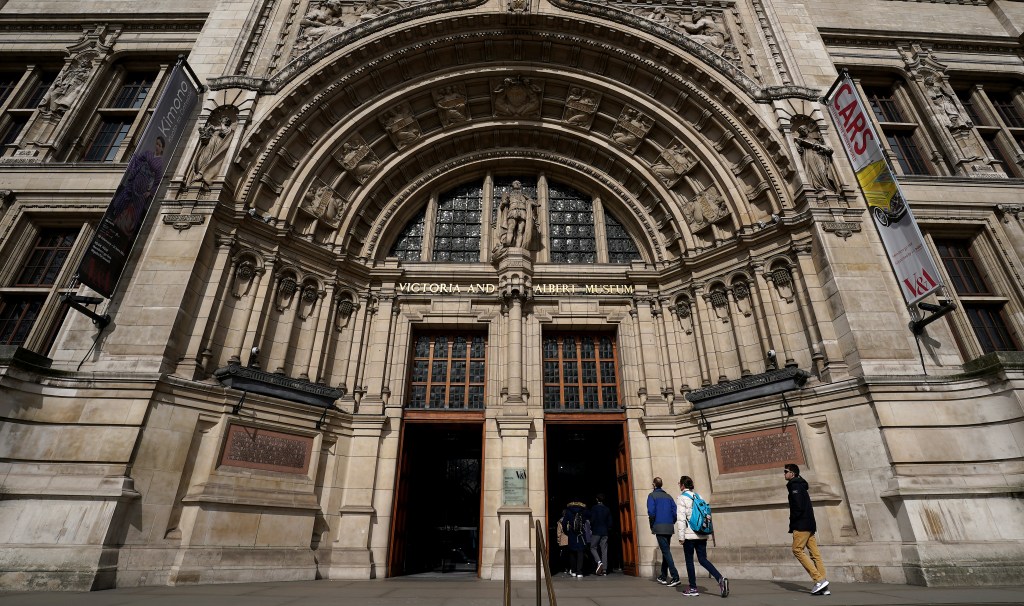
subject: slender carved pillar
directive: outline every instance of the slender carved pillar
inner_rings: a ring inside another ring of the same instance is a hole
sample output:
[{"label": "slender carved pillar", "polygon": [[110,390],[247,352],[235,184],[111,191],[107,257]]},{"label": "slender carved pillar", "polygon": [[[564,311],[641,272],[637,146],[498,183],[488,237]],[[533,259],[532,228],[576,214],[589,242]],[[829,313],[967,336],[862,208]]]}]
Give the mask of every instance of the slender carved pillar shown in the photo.
[{"label": "slender carved pillar", "polygon": [[704,296],[705,283],[694,283],[694,300],[697,310],[697,321],[695,325],[698,329],[702,358],[706,361],[704,365],[706,374],[703,378],[703,385],[711,385],[719,375],[720,369],[711,326],[711,319],[713,315],[706,304]]},{"label": "slender carved pillar", "polygon": [[369,328],[377,311],[377,296],[367,293],[362,298],[363,302],[360,306],[359,312],[354,325],[352,341],[351,340],[347,359],[348,365],[342,385],[351,386],[350,391],[358,398],[365,390],[361,381],[361,363],[363,355],[363,344],[366,340]]},{"label": "slender carved pillar", "polygon": [[764,271],[764,264],[755,264],[755,276],[761,301],[765,304],[766,317],[772,332],[778,336],[781,351],[777,352],[777,358],[785,360],[785,365],[795,364],[789,337],[780,327],[777,320],[779,312],[768,282],[773,281],[770,271]]},{"label": "slender carved pillar", "polygon": [[[774,342],[776,339],[769,330],[767,317],[768,313],[763,300],[755,278],[746,283],[751,301],[751,308],[754,318],[754,324],[758,334],[758,340],[762,354],[766,354],[770,350],[775,349]],[[763,358],[764,370],[769,370],[769,365],[775,364],[766,358]]]},{"label": "slender carved pillar", "polygon": [[326,291],[319,291],[311,284],[306,284],[300,293],[300,299],[297,311],[297,320],[301,325],[295,356],[295,360],[292,365],[292,372],[302,379],[309,380],[310,362],[312,358],[314,336],[320,330],[319,321],[325,302],[329,300],[326,296]]},{"label": "slender carved pillar", "polygon": [[274,262],[268,261],[265,267],[256,268],[251,265],[239,264],[236,270],[236,278],[240,277],[238,272],[254,272],[251,279],[256,282],[251,286],[249,292],[254,292],[249,305],[245,304],[249,293],[244,294],[240,297],[241,311],[237,317],[232,317],[232,331],[230,344],[225,348],[230,354],[229,362],[242,363],[242,355],[247,343],[252,343],[250,333],[255,333],[255,327],[251,327],[255,310],[260,307],[265,299],[272,280],[264,279],[267,272],[272,270]]},{"label": "slender carved pillar", "polygon": [[391,395],[385,392],[385,369],[389,362],[389,358],[394,317],[392,310],[395,305],[396,297],[390,294],[379,296],[378,310],[374,316],[367,350],[365,363],[362,365],[364,376],[362,383],[367,388],[367,393],[362,399],[357,412],[372,414],[380,414],[386,401],[386,396]]},{"label": "slender carved pillar", "polygon": [[726,293],[730,315],[731,334],[735,349],[737,363],[740,369],[740,375],[745,376],[751,374],[750,366],[745,357],[743,338],[738,326],[738,319],[742,314],[737,301],[734,290],[730,288],[726,290]]},{"label": "slender carved pillar", "polygon": [[[659,353],[658,342],[654,320],[652,306],[653,298],[648,296],[634,297],[634,317],[637,335],[637,349],[640,359],[643,376],[642,385],[646,392],[648,407],[665,403],[662,396],[663,386],[660,364],[658,357]],[[667,414],[667,409],[663,411],[648,408],[648,414]]]},{"label": "slender carved pillar", "polygon": [[670,343],[669,332],[667,323],[670,310],[666,309],[663,300],[656,298],[653,302],[652,313],[655,318],[654,326],[659,340],[661,357],[662,395],[671,407],[675,394],[674,382],[675,377],[671,363],[670,348],[674,343]]},{"label": "slender carved pillar", "polygon": [[187,379],[200,379],[207,373],[206,364],[211,353],[208,349],[212,335],[216,328],[230,295],[228,291],[232,277],[228,266],[234,238],[227,236],[219,236],[215,238],[216,256],[211,274],[214,278],[207,281],[200,309],[185,351],[172,374]]},{"label": "slender carved pillar", "polygon": [[336,310],[334,303],[336,285],[332,285],[322,293],[311,346],[304,370],[300,369],[300,376],[310,380],[320,381],[324,361],[327,357],[327,340],[331,332],[328,327]]},{"label": "slender carved pillar", "polygon": [[800,290],[807,292],[808,308],[811,313],[816,333],[815,338],[822,348],[824,356],[823,363],[823,372],[830,375],[831,380],[847,377],[847,367],[842,352],[839,347],[838,340],[826,303],[823,299],[822,289],[818,280],[818,276],[814,269],[811,246],[796,248],[795,257],[798,265],[794,269],[795,279],[800,280]]}]

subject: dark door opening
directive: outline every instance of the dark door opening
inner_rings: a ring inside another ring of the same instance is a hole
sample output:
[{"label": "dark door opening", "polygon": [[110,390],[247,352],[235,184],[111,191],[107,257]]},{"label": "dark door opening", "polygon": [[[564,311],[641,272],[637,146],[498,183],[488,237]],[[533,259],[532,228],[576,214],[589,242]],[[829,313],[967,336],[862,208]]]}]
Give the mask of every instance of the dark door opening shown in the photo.
[{"label": "dark door opening", "polygon": [[422,573],[478,572],[480,546],[479,537],[481,502],[482,424],[419,423],[406,423],[403,429],[389,559],[389,577]]},{"label": "dark door opening", "polygon": [[[604,504],[611,508],[613,525],[609,535],[607,568],[611,571],[624,571],[628,574],[635,574],[635,546],[628,472],[628,465],[623,464],[625,445],[622,423],[587,424],[575,423],[548,423],[546,427],[546,463],[547,507],[550,561],[553,572],[566,570],[556,539],[556,523],[568,503],[575,500],[585,503],[589,510],[594,504],[596,494],[604,494]],[[596,565],[587,548],[584,569],[592,574]]]}]

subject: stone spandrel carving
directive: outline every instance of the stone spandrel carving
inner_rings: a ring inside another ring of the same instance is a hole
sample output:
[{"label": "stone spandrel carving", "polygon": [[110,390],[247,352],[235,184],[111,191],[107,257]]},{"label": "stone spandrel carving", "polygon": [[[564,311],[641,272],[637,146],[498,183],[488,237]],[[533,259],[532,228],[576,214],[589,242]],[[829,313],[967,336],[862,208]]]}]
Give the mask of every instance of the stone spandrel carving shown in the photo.
[{"label": "stone spandrel carving", "polygon": [[567,124],[586,129],[590,128],[601,100],[602,94],[580,87],[571,87],[568,93],[563,114],[563,121]]},{"label": "stone spandrel carving", "polygon": [[376,170],[379,165],[379,159],[361,137],[356,135],[344,143],[339,161],[346,170],[350,174],[362,185]]},{"label": "stone spandrel carving", "polygon": [[471,117],[469,108],[467,104],[468,99],[463,85],[447,85],[431,92],[442,124],[446,127],[451,127],[468,121]]},{"label": "stone spandrel carving", "polygon": [[427,0],[315,0],[309,3],[308,11],[300,21],[300,29],[292,51],[293,57],[309,50],[348,29],[404,7],[416,4]]},{"label": "stone spandrel carving", "polygon": [[696,158],[684,144],[675,139],[671,145],[662,150],[657,161],[651,167],[652,171],[656,174],[665,186],[669,188],[673,187],[681,177],[691,170],[698,162]]},{"label": "stone spandrel carving", "polygon": [[681,209],[685,219],[693,232],[699,232],[726,217],[730,214],[728,206],[715,185],[704,189],[691,198],[682,202]]},{"label": "stone spandrel carving", "polygon": [[336,228],[340,225],[341,218],[347,207],[348,202],[327,185],[310,187],[304,196],[300,204],[299,209],[329,227]]},{"label": "stone spandrel carving", "polygon": [[729,40],[729,36],[725,26],[715,19],[714,15],[709,14],[707,10],[701,7],[696,7],[688,19],[684,18],[680,20],[679,26],[687,35],[693,41],[713,49],[720,53],[724,51]]},{"label": "stone spandrel carving", "polygon": [[402,103],[385,112],[379,119],[395,146],[401,151],[419,139],[421,135],[421,130],[418,122],[412,113],[411,107],[406,103]]},{"label": "stone spandrel carving", "polygon": [[613,141],[631,153],[635,152],[655,123],[652,120],[635,108],[627,106],[623,110],[611,133],[611,137]]},{"label": "stone spandrel carving", "polygon": [[541,108],[542,88],[530,79],[515,75],[503,79],[493,90],[493,103],[495,117],[539,117]]}]

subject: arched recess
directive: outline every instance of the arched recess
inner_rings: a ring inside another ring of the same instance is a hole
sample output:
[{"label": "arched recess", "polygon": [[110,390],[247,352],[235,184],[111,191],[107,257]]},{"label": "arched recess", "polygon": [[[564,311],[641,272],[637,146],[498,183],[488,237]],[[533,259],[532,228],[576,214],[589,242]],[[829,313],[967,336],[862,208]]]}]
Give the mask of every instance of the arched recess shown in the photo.
[{"label": "arched recess", "polygon": [[[336,228],[308,234],[348,259],[372,255],[368,242],[379,239],[379,231],[392,224],[396,202],[414,197],[416,189],[442,177],[453,163],[514,156],[544,158],[554,167],[578,162],[591,168],[590,182],[600,184],[632,212],[633,229],[644,234],[653,260],[669,259],[728,240],[792,205],[790,182],[795,174],[769,114],[756,106],[763,91],[751,91],[684,49],[653,37],[641,39],[612,22],[598,28],[591,23],[558,31],[553,22],[528,17],[520,29],[487,29],[488,19],[473,22],[461,17],[438,15],[423,18],[424,32],[439,32],[404,46],[397,32],[383,45],[380,38],[356,39],[286,80],[263,85],[277,94],[266,112],[257,116],[227,177],[236,204],[294,223],[303,200],[331,195],[344,210]],[[537,88],[539,110],[528,115],[510,115],[497,109],[495,92],[508,77]],[[566,107],[573,91],[583,89],[600,97],[592,118],[584,127],[567,121]],[[634,149],[616,142],[616,133],[631,110],[641,115],[651,126]],[[456,90],[464,97],[467,119],[453,124],[440,116],[439,91]],[[694,166],[676,171],[666,159],[671,150],[684,149]],[[415,134],[401,141],[387,121],[398,112]],[[354,165],[345,153],[359,147],[363,165]],[[719,208],[708,220],[707,209]]]}]

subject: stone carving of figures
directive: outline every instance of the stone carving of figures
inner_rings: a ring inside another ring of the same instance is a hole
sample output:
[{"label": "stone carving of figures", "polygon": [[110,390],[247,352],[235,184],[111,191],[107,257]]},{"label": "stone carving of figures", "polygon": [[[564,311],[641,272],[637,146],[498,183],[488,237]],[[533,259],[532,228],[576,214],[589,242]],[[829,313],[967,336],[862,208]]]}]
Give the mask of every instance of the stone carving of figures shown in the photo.
[{"label": "stone carving of figures", "polygon": [[712,16],[708,15],[706,9],[699,7],[694,9],[691,18],[691,23],[681,19],[680,25],[693,41],[720,51],[724,48],[727,38],[727,33],[724,27],[716,21]]},{"label": "stone carving of figures", "polygon": [[657,24],[662,25],[667,27],[671,27],[670,19],[664,8],[660,6],[656,6],[653,10],[644,15],[645,18]]},{"label": "stone carving of figures", "polygon": [[296,43],[295,52],[302,52],[315,46],[322,41],[332,37],[345,29],[343,18],[343,6],[340,0],[325,0],[310,10],[300,22],[302,29]]},{"label": "stone carving of figures", "polygon": [[457,85],[450,85],[441,88],[434,92],[435,103],[442,123],[446,126],[452,126],[467,121],[470,117],[467,105],[467,98],[464,92]]},{"label": "stone carving of figures", "polygon": [[942,83],[931,76],[925,78],[925,84],[928,96],[930,100],[937,109],[936,114],[941,122],[946,126],[954,129],[958,128],[962,128],[970,125],[965,123],[953,94],[948,91],[943,87]]},{"label": "stone carving of figures", "polygon": [[501,233],[499,239],[500,245],[506,248],[528,248],[537,222],[539,205],[537,201],[530,198],[523,192],[521,183],[517,180],[513,182],[511,191],[503,193],[499,208],[499,222],[501,226]]},{"label": "stone carving of figures", "polygon": [[597,109],[600,100],[600,96],[592,91],[579,87],[572,87],[569,91],[563,115],[563,120],[568,124],[585,128],[589,128]]},{"label": "stone carving of figures", "polygon": [[343,144],[341,162],[344,168],[356,178],[360,183],[364,183],[376,169],[379,163],[377,157],[365,142],[359,137],[354,137]]},{"label": "stone carving of figures", "polygon": [[91,64],[91,59],[89,55],[84,55],[78,57],[60,73],[49,89],[40,101],[39,108],[46,114],[51,114],[58,117],[63,116],[72,106],[84,90],[92,69]]},{"label": "stone carving of figures", "polygon": [[301,204],[300,208],[329,226],[337,228],[340,223],[341,217],[347,206],[347,202],[339,196],[329,187],[325,185],[315,189],[311,188],[306,193]]},{"label": "stone carving of figures", "polygon": [[613,141],[631,152],[635,151],[653,125],[652,121],[635,109],[627,107],[623,111],[611,134]]},{"label": "stone carving of figures", "polygon": [[212,180],[217,176],[225,154],[230,145],[234,128],[234,123],[231,117],[223,116],[216,118],[212,117],[200,130],[200,140],[199,149],[192,166],[193,174],[188,183],[199,183],[203,190],[209,189]]},{"label": "stone carving of figures", "polygon": [[682,214],[691,228],[695,233],[705,228],[723,218],[729,214],[728,207],[716,187],[712,186],[700,192],[691,199],[683,202],[682,207]]},{"label": "stone carving of figures", "polygon": [[506,77],[501,84],[494,90],[494,107],[497,116],[525,117],[539,115],[540,111],[542,90],[529,79],[518,76]]},{"label": "stone carving of figures", "polygon": [[662,150],[657,162],[651,166],[652,170],[667,187],[671,187],[677,182],[679,178],[690,170],[697,164],[697,160],[690,151],[677,142]]},{"label": "stone carving of figures", "polygon": [[798,135],[795,139],[810,185],[817,190],[839,193],[839,181],[832,162],[833,149],[824,144],[820,139],[820,134],[816,132],[812,135],[807,125],[800,125],[797,129]]},{"label": "stone carving of figures", "polygon": [[418,140],[421,134],[419,126],[408,104],[400,104],[382,115],[380,120],[396,147],[401,150]]}]

